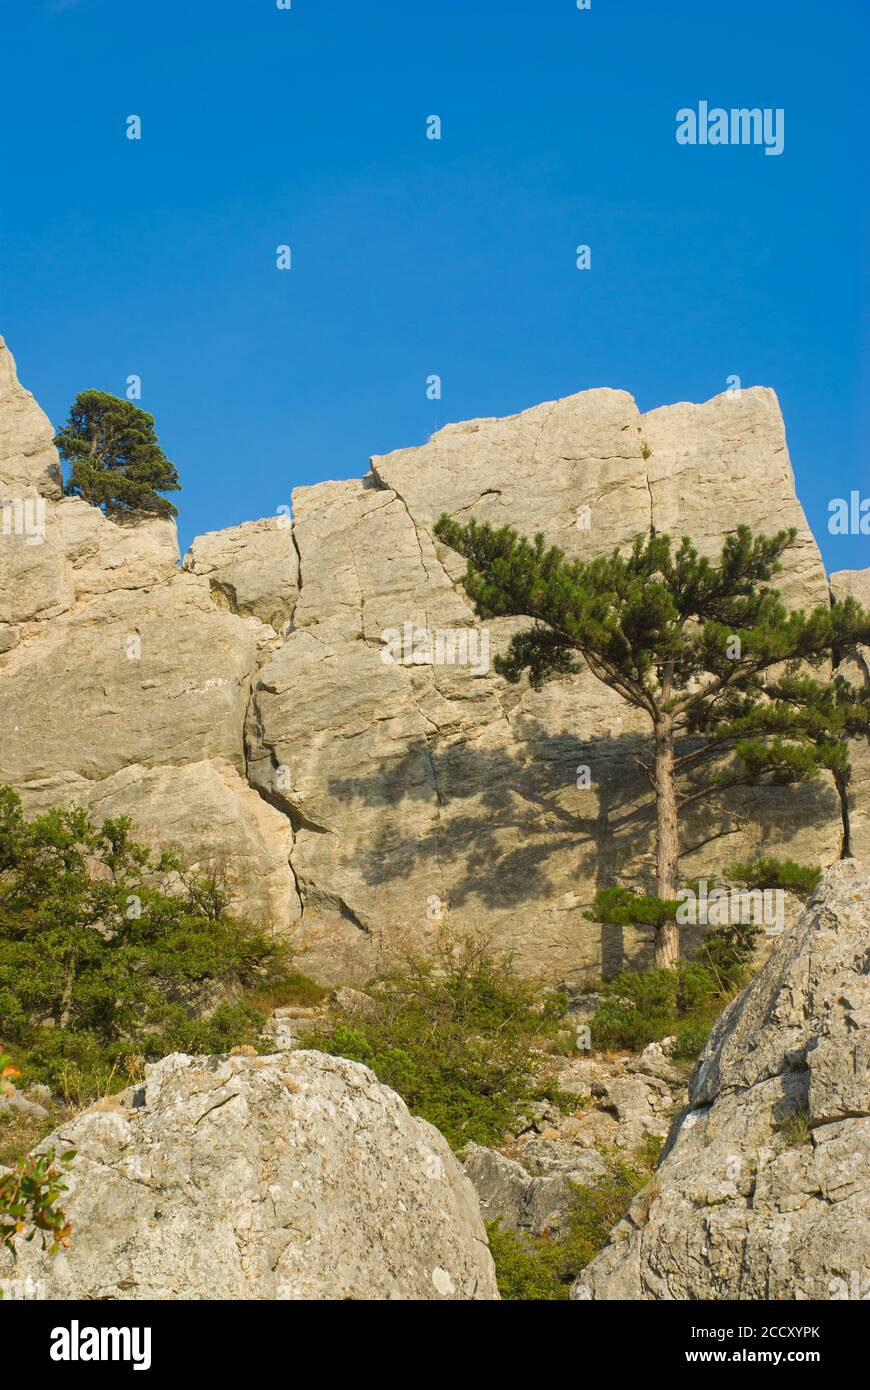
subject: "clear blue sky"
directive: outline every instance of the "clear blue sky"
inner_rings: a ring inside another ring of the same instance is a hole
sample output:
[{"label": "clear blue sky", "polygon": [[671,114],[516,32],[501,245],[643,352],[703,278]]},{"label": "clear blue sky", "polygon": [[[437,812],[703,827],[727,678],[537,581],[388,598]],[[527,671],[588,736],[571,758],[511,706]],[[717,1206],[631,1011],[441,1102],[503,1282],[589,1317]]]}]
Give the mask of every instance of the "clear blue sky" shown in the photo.
[{"label": "clear blue sky", "polygon": [[[181,537],[273,513],[296,485],[363,474],[370,454],[423,441],[439,423],[508,412],[585,388],[608,385],[632,391],[642,409],[682,399],[704,400],[724,389],[728,375],[776,388],[783,407],[800,495],[831,569],[870,564],[869,538],[829,536],[827,500],[857,488],[868,495],[867,299],[859,255],[865,220],[870,9],[865,0],[594,1],[587,12],[568,0],[297,0],[288,13],[269,0],[0,0],[0,103],[4,143],[0,217],[0,329],[17,355],[22,379],[58,423],[78,390],[94,386],[124,395],[128,374],[138,373],[165,448],[182,472]],[[785,108],[785,152],[773,158],[758,147],[678,147],[674,113],[703,99],[717,105]],[[592,271],[575,269],[574,247],[592,245]],[[293,270],[275,269],[277,244],[292,245]],[[427,115],[442,116],[442,141],[425,139]],[[443,376],[443,400],[426,400],[429,374]],[[126,139],[127,115],[142,116],[143,140]]]}]

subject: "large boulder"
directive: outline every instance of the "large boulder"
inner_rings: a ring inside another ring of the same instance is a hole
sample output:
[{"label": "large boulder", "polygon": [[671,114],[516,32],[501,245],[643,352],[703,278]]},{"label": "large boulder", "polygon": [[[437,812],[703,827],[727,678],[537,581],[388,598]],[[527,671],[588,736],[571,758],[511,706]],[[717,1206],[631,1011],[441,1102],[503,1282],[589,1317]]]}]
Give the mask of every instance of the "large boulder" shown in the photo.
[{"label": "large boulder", "polygon": [[50,1299],[367,1300],[497,1300],[493,1265],[475,1192],[441,1134],[425,1121],[412,1117],[399,1097],[359,1064],[309,1051],[268,1056],[189,1057],[177,1053],[146,1069],[146,1083],[80,1114],[46,1139],[39,1149],[77,1150],[63,1204],[74,1229],[71,1248],[52,1258],[31,1244],[21,1247],[17,1275],[43,1280]]},{"label": "large boulder", "polygon": [[688,1107],[675,1122],[654,1181],[640,1193],[602,1251],[577,1281],[572,1296],[577,1299],[817,1299],[866,1297],[866,1257],[870,1235],[870,1181],[867,1159],[870,1143],[870,876],[856,860],[838,861],[826,875],[798,923],[781,938],[763,970],[721,1016],[692,1077]]}]

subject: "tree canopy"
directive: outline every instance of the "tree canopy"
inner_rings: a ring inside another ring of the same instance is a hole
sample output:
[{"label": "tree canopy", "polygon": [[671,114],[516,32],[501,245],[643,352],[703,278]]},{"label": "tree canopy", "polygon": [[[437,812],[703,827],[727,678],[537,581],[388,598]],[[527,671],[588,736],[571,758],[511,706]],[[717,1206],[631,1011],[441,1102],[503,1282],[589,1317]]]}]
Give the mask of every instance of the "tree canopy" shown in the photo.
[{"label": "tree canopy", "polygon": [[[525,616],[534,625],[514,635],[505,655],[495,657],[495,669],[513,684],[527,671],[532,687],[581,670],[581,659],[595,676],[648,716],[652,726],[654,757],[643,766],[656,798],[657,896],[665,904],[675,900],[681,848],[677,822],[684,808],[720,789],[764,781],[783,784],[806,780],[842,762],[846,725],[834,712],[835,698],[818,682],[810,704],[799,707],[799,669],[821,665],[832,653],[870,639],[870,617],[854,599],[809,611],[788,611],[769,581],[781,568],[781,556],[795,541],[795,530],[757,537],[744,525],[725,538],[718,562],[700,554],[688,536],[675,548],[669,535],[638,536],[625,555],[617,550],[590,560],[568,557],[539,534],[531,541],[507,526],[496,529],[472,520],[462,525],[444,514],[435,525],[435,535],[469,561],[463,583],[480,617]],[[677,950],[676,926],[667,914],[654,914],[657,965],[673,965]],[[693,783],[681,795],[677,789],[682,778]]]},{"label": "tree canopy", "polygon": [[59,1088],[90,1093],[120,1076],[130,1057],[155,1057],[171,1051],[213,1052],[256,1041],[266,1016],[238,995],[283,973],[285,955],[273,937],[229,915],[227,895],[216,872],[187,873],[170,852],[156,856],[132,837],[128,818],[111,818],[94,825],[84,809],[51,810],[27,822],[16,792],[0,785],[0,1037],[17,1052],[17,1062],[26,1077]]},{"label": "tree canopy", "polygon": [[77,395],[65,425],[57,432],[54,441],[62,459],[72,470],[65,487],[66,495],[81,497],[113,518],[144,516],[170,517],[177,514],[177,507],[160,493],[179,490],[180,484],[176,468],[166,457],[159,443],[152,417],[132,402],[98,390],[87,390]]}]

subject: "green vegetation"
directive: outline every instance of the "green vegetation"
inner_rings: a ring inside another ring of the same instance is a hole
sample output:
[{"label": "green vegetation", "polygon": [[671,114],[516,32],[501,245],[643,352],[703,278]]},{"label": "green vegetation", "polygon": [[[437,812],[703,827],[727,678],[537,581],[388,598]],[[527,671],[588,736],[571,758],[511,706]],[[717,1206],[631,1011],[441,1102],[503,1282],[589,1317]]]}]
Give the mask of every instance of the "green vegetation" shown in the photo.
[{"label": "green vegetation", "polygon": [[491,956],[481,940],[466,940],[452,951],[446,945],[431,962],[414,962],[406,974],[386,980],[376,994],[377,1008],[367,1017],[340,1015],[332,1037],[311,1036],[303,1044],[369,1065],[381,1081],[399,1092],[412,1112],[436,1125],[455,1149],[471,1140],[490,1145],[511,1128],[524,1104],[535,1098],[538,1068],[533,1050],[557,1032],[566,1005],[562,996],[550,995],[542,999],[536,986],[515,976],[508,958]]},{"label": "green vegetation", "polygon": [[749,889],[783,889],[806,900],[821,880],[822,870],[817,867],[801,865],[791,860],[781,860],[771,857],[749,862],[736,863],[725,870],[725,875]]},{"label": "green vegetation", "polygon": [[301,973],[291,971],[278,978],[247,992],[247,1002],[267,1016],[275,1009],[292,1005],[313,1007],[321,1003],[328,993],[325,988]]},{"label": "green vegetation", "polygon": [[[481,619],[509,616],[531,619],[534,625],[513,635],[506,655],[496,657],[495,670],[513,684],[527,671],[533,688],[581,670],[581,658],[591,673],[650,720],[650,758],[642,764],[651,785],[656,811],[656,898],[670,904],[677,898],[680,859],[694,847],[683,844],[679,828],[687,807],[738,785],[804,783],[825,770],[848,782],[846,733],[868,714],[853,694],[840,709],[829,681],[801,689],[800,664],[817,665],[870,638],[870,616],[852,599],[808,612],[788,612],[768,581],[781,570],[781,555],[796,542],[794,529],[764,538],[741,525],[725,540],[718,563],[700,555],[688,536],[674,549],[668,535],[639,535],[625,555],[617,551],[588,560],[568,557],[539,534],[531,541],[509,527],[457,522],[444,513],[434,527],[436,536],[469,561],[463,583]],[[674,968],[679,952],[678,926],[672,916],[652,923],[655,967]]]},{"label": "green vegetation", "polygon": [[180,486],[177,469],[165,456],[154,429],[154,419],[131,401],[96,390],[86,390],[76,397],[66,423],[56,434],[54,443],[62,459],[72,469],[65,489],[66,495],[79,496],[115,519],[148,515],[168,517],[177,515],[177,508],[159,493],[178,490]]},{"label": "green vegetation", "polygon": [[[32,1240],[39,1231],[44,1245],[52,1255],[70,1242],[71,1228],[58,1201],[65,1188],[63,1176],[75,1157],[74,1151],[65,1152],[56,1163],[53,1150],[37,1158],[18,1158],[10,1169],[0,1174],[0,1254],[4,1253],[16,1259],[16,1239]],[[11,1091],[11,1079],[19,1077],[20,1071],[0,1045],[0,1096]]]},{"label": "green vegetation", "polygon": [[614,886],[597,891],[591,909],[583,914],[587,920],[608,925],[639,925],[657,928],[673,918],[679,906],[678,899],[665,900],[649,895],[641,894],[622,886]]},{"label": "green vegetation", "polygon": [[651,1137],[631,1159],[610,1156],[607,1161],[608,1172],[590,1187],[576,1187],[566,1230],[557,1236],[525,1237],[503,1229],[498,1220],[487,1227],[501,1297],[506,1300],[567,1300],[571,1284],[601,1249],[613,1228],[641,1190],[648,1186],[661,1149],[661,1141]]},{"label": "green vegetation", "polygon": [[[765,700],[751,709],[734,709],[733,714],[743,727],[743,738],[737,752],[750,774],[769,743],[781,744],[793,758],[799,748],[812,774],[823,769],[831,773],[838,796],[842,828],[840,858],[853,857],[849,788],[852,776],[849,739],[870,736],[870,687],[860,688],[839,674],[826,681],[815,680],[796,662],[791,662],[780,677],[767,683],[764,688]],[[831,651],[835,664],[854,644],[848,640]]]},{"label": "green vegetation", "polygon": [[[219,872],[185,876],[170,853],[157,858],[132,838],[127,818],[108,819],[95,827],[83,810],[51,811],[27,823],[16,793],[0,786],[0,1030],[14,1050],[25,1082],[42,1081],[76,1105],[129,1084],[144,1062],[177,1050],[198,1053],[225,1052],[240,1044],[257,1045],[266,1015],[245,993],[283,988],[285,960],[272,938],[227,914],[227,895]],[[159,886],[172,876],[174,890]]]},{"label": "green vegetation", "polygon": [[787,1148],[801,1147],[812,1142],[812,1127],[809,1111],[805,1108],[801,1108],[792,1112],[781,1126],[779,1131]]},{"label": "green vegetation", "polygon": [[604,986],[605,997],[593,1016],[590,1024],[593,1047],[638,1050],[669,1035],[677,1037],[676,1058],[693,1060],[700,1052],[719,1013],[747,981],[747,964],[753,947],[754,927],[730,925],[708,933],[696,959],[678,963],[677,968],[635,972],[623,971]]}]

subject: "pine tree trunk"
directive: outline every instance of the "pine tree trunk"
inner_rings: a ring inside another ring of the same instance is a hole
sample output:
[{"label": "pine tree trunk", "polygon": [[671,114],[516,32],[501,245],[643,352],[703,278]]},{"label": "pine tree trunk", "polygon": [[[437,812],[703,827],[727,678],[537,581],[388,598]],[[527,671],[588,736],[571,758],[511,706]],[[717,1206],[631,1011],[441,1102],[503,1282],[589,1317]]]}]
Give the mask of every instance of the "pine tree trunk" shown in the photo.
[{"label": "pine tree trunk", "polygon": [[[657,852],[657,897],[671,900],[676,898],[678,885],[678,858],[679,846],[674,761],[674,744],[672,715],[660,715],[654,724],[655,754]],[[654,946],[654,969],[675,968],[679,958],[679,935],[676,920],[670,920],[657,928]]]},{"label": "pine tree trunk", "polygon": [[833,774],[839,798],[842,823],[842,836],[840,854],[841,860],[854,857],[851,835],[851,821],[848,794],[848,785],[852,768],[847,768],[843,771],[838,771]]}]

